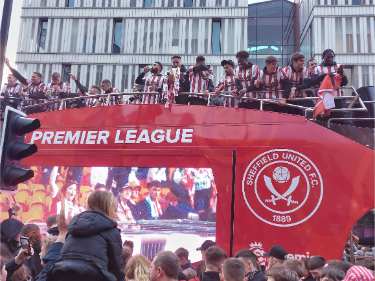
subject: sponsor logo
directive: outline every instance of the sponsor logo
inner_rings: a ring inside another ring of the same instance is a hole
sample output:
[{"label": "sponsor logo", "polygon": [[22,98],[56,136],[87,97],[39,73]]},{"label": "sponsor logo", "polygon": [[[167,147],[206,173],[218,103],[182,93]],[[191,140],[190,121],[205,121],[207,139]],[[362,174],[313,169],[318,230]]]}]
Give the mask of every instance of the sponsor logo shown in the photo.
[{"label": "sponsor logo", "polygon": [[320,172],[314,163],[306,156],[296,151],[287,149],[275,149],[264,152],[251,161],[247,168],[243,177],[242,188],[245,201],[251,212],[259,219],[264,222],[273,226],[282,227],[290,227],[295,226],[304,222],[314,215],[321,203],[323,195],[323,181]]}]

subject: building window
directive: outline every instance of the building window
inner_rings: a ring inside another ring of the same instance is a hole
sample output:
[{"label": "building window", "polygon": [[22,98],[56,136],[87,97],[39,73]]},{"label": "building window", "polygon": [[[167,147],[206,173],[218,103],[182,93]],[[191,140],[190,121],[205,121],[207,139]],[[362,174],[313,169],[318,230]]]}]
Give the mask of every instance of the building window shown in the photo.
[{"label": "building window", "polygon": [[134,0],[130,0],[130,7],[136,7],[136,2],[138,1]]},{"label": "building window", "polygon": [[371,53],[372,44],[371,39],[371,19],[369,16],[367,19],[367,34],[368,48],[367,52],[370,53]]},{"label": "building window", "polygon": [[206,0],[200,0],[199,6],[201,7],[205,7],[206,5]]},{"label": "building window", "polygon": [[369,66],[362,66],[362,85],[359,86],[369,86],[370,82],[369,79]]},{"label": "building window", "polygon": [[38,38],[38,52],[45,51],[46,51],[46,39],[47,35],[48,19],[40,19],[39,23]]},{"label": "building window", "polygon": [[41,0],[40,5],[42,7],[46,7],[47,3],[46,2],[48,1],[44,0]]},{"label": "building window", "polygon": [[121,51],[122,40],[123,34],[123,22],[121,18],[116,18],[118,19],[114,19],[113,30],[112,49],[112,53],[119,54]]},{"label": "building window", "polygon": [[335,49],[338,53],[342,52],[342,47],[343,43],[342,36],[342,19],[340,18],[335,18],[335,24],[336,32],[335,30],[336,47]]},{"label": "building window", "polygon": [[155,5],[154,0],[143,0],[143,7],[146,8],[154,7]]},{"label": "building window", "polygon": [[66,0],[65,6],[71,8],[73,8],[75,3],[74,4],[75,0]]},{"label": "building window", "polygon": [[354,50],[353,45],[353,33],[352,22],[352,18],[346,18],[346,42],[347,52],[349,53],[353,53]]},{"label": "building window", "polygon": [[193,7],[193,0],[184,0],[183,5],[185,7]]},{"label": "building window", "polygon": [[174,7],[174,0],[168,0],[167,5],[169,7]]},{"label": "building window", "polygon": [[69,82],[70,78],[69,75],[70,77],[71,69],[71,64],[63,64],[62,67],[62,75],[61,77],[63,82]]},{"label": "building window", "polygon": [[212,54],[217,55],[219,55],[221,52],[221,20],[213,20],[212,23],[212,33],[211,38]]},{"label": "building window", "polygon": [[178,20],[173,20],[173,28],[172,37],[173,35],[172,40],[172,47],[178,47],[179,45],[179,32],[180,24],[179,26],[180,21]]},{"label": "building window", "polygon": [[100,85],[102,80],[103,80],[103,65],[97,65],[96,70],[95,85]]},{"label": "building window", "polygon": [[352,0],[352,5],[363,5],[365,1],[363,0]]}]

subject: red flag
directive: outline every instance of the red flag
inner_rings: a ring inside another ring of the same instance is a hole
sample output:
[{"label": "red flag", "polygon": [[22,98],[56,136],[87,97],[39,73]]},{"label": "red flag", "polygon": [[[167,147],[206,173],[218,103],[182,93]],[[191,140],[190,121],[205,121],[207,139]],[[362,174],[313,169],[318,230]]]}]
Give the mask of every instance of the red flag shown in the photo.
[{"label": "red flag", "polygon": [[335,75],[333,79],[327,74],[324,78],[320,86],[318,93],[318,95],[321,99],[317,102],[314,108],[313,115],[314,119],[315,118],[320,115],[326,115],[326,116],[330,114],[330,110],[335,107],[334,97],[338,94],[337,93],[336,89],[338,89],[342,79],[341,75],[337,74]]}]

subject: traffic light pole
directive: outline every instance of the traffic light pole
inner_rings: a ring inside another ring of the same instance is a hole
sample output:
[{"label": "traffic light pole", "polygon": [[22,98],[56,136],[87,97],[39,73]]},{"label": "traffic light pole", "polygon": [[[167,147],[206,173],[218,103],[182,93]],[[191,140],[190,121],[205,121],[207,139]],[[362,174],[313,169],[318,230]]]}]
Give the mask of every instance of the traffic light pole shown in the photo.
[{"label": "traffic light pole", "polygon": [[0,30],[0,85],[2,80],[3,75],[3,71],[5,58],[6,49],[8,38],[10,22],[12,10],[13,0],[5,0],[4,2],[3,9],[1,25]]}]

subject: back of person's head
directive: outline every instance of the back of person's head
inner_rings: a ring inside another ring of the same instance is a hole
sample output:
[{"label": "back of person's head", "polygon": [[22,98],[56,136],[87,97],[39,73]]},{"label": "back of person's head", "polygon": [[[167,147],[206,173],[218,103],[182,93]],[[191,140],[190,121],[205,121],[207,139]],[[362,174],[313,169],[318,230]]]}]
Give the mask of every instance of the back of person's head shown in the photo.
[{"label": "back of person's head", "polygon": [[20,267],[15,271],[13,273],[10,278],[11,281],[20,281],[31,280],[31,274],[29,269],[24,265],[23,265]]},{"label": "back of person's head", "polygon": [[1,242],[5,243],[10,252],[12,252],[12,253],[16,251],[18,247],[18,240],[17,240],[23,227],[24,226],[22,222],[16,219],[12,218],[11,219],[7,219],[3,221],[0,225],[0,236]]},{"label": "back of person's head", "polygon": [[127,247],[133,249],[134,249],[134,242],[129,240],[126,240],[125,242],[124,240],[123,247]]},{"label": "back of person's head", "polygon": [[103,84],[107,84],[105,85],[111,86],[111,81],[109,79],[106,79],[102,80],[101,84],[102,83]]},{"label": "back of person's head", "polygon": [[248,249],[242,249],[237,252],[235,256],[236,258],[240,258],[247,261],[251,263],[256,270],[259,270],[259,266],[257,257],[253,252]]},{"label": "back of person's head", "polygon": [[245,268],[243,263],[240,259],[236,258],[230,258],[226,260],[225,261],[223,265],[223,271],[224,281],[243,281],[245,277]]},{"label": "back of person's head", "polygon": [[333,281],[339,281],[343,280],[345,276],[345,272],[334,266],[329,266],[324,267],[321,274],[320,278],[328,278]]},{"label": "back of person's head", "polygon": [[117,202],[115,198],[111,192],[105,191],[94,191],[89,195],[88,200],[88,209],[94,211],[100,212],[104,214],[110,218],[115,219],[117,216],[116,212],[117,208]]},{"label": "back of person's head", "polygon": [[288,269],[283,266],[275,266],[268,270],[267,273],[268,280],[277,281],[298,281],[299,279],[297,273]]},{"label": "back of person's head", "polygon": [[307,269],[311,271],[311,270],[315,270],[324,267],[325,263],[326,265],[326,259],[325,261],[324,257],[318,256],[311,256],[307,261]]},{"label": "back of person's head", "polygon": [[150,268],[151,264],[149,260],[143,256],[141,255],[137,255],[132,257],[128,260],[128,261],[125,268],[125,274],[126,280],[147,281],[149,280]]},{"label": "back of person's head", "polygon": [[195,278],[196,276],[197,278],[197,273],[194,269],[189,267],[190,268],[188,268],[182,271],[184,272],[181,272],[185,275],[186,279],[186,280],[190,280]]},{"label": "back of person's head", "polygon": [[335,267],[342,271],[346,272],[345,273],[349,270],[352,265],[352,264],[346,261],[338,260],[331,260],[327,262],[327,265],[331,267]]},{"label": "back of person's head", "polygon": [[222,264],[227,257],[227,256],[224,250],[219,247],[215,246],[211,246],[213,247],[208,248],[205,254],[205,258],[206,266],[214,266],[220,268]]},{"label": "back of person's head", "polygon": [[345,276],[344,281],[374,281],[374,273],[368,269],[362,266],[353,265],[349,270],[348,270]]},{"label": "back of person's head", "polygon": [[177,256],[172,252],[170,251],[163,251],[165,252],[161,252],[154,258],[151,272],[150,277],[151,281],[154,281],[162,279],[172,279],[177,280],[180,269]]},{"label": "back of person's head", "polygon": [[284,267],[289,270],[292,271],[296,272],[300,279],[306,275],[305,268],[303,262],[302,262],[298,260],[286,260],[283,264]]},{"label": "back of person's head", "polygon": [[179,258],[184,258],[188,259],[189,257],[189,251],[187,249],[180,247],[182,248],[178,248],[175,252],[176,256]]},{"label": "back of person's head", "polygon": [[37,240],[41,240],[41,234],[39,226],[35,224],[28,224],[24,225],[21,231],[21,235],[24,236],[28,237],[31,241],[31,242],[35,242]]}]

